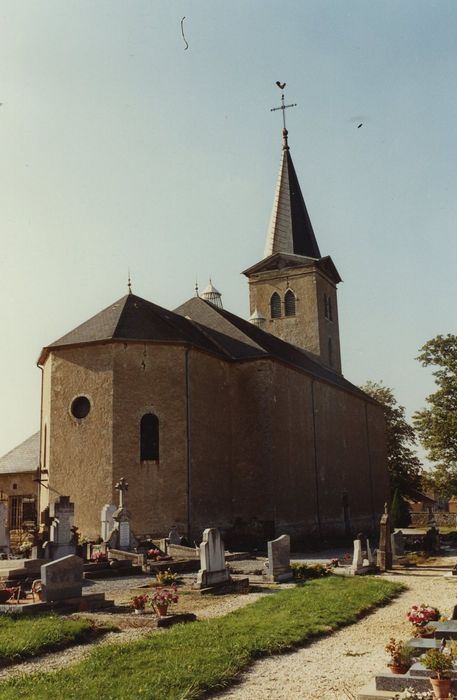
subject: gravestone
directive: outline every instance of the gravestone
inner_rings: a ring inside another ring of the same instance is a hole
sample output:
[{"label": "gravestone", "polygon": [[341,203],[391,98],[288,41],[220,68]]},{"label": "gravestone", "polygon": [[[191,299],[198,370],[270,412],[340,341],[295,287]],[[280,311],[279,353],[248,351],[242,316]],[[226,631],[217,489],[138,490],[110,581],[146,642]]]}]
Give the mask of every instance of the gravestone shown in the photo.
[{"label": "gravestone", "polygon": [[61,496],[56,501],[50,504],[49,509],[49,514],[51,522],[50,528],[49,541],[42,547],[46,558],[54,560],[59,559],[68,555],[74,555],[76,551],[76,546],[73,523],[74,517],[74,505],[68,496]]},{"label": "gravestone", "polygon": [[197,575],[197,587],[204,588],[215,586],[226,583],[230,580],[230,576],[228,568],[225,563],[225,548],[218,528],[206,528],[203,533],[203,540],[200,546],[200,569]]},{"label": "gravestone", "polygon": [[43,565],[41,568],[42,598],[43,602],[47,602],[60,601],[72,598],[77,598],[82,596],[83,562],[81,558],[75,555],[69,555]]},{"label": "gravestone", "polygon": [[391,534],[392,556],[401,556],[404,554],[405,540],[404,536],[401,530],[395,532]]},{"label": "gravestone", "polygon": [[290,539],[289,535],[282,535],[276,539],[268,542],[268,561],[267,572],[264,577],[270,581],[281,582],[291,580],[293,576],[290,564]]},{"label": "gravestone", "polygon": [[113,512],[112,517],[114,522],[114,526],[106,542],[111,548],[119,550],[129,551],[138,545],[138,541],[130,527],[130,519],[131,515],[127,508],[125,502],[125,495],[128,490],[128,484],[123,476],[115,486],[115,488],[119,493],[119,507]]},{"label": "gravestone", "polygon": [[366,541],[366,552],[367,556],[366,565],[371,566],[369,567],[374,567],[374,560],[369,540],[368,538]]},{"label": "gravestone", "polygon": [[392,568],[391,530],[390,525],[390,520],[387,508],[387,503],[385,503],[384,509],[384,513],[381,518],[380,523],[380,538],[379,547],[377,553],[377,566],[382,571],[386,571]]},{"label": "gravestone", "polygon": [[175,525],[173,525],[170,530],[168,537],[169,544],[175,545],[179,545],[181,544],[181,540],[182,538],[177,529]]},{"label": "gravestone", "polygon": [[113,518],[113,515],[116,510],[116,506],[112,504],[105,504],[101,511],[101,528],[100,535],[103,542],[107,541],[111,533],[114,528],[115,522]]},{"label": "gravestone", "polygon": [[353,543],[354,548],[352,566],[353,570],[358,570],[363,567],[362,544],[361,539],[356,539]]},{"label": "gravestone", "polygon": [[0,501],[0,552],[6,554],[9,552],[10,546],[9,534],[8,523],[8,505],[6,501]]}]

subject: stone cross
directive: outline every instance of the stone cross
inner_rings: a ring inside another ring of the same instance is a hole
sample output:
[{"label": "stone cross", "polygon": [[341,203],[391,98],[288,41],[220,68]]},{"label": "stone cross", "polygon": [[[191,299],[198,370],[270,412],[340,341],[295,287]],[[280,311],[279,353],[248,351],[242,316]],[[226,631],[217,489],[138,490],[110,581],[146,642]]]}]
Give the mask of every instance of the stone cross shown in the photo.
[{"label": "stone cross", "polygon": [[381,518],[380,523],[380,535],[379,548],[377,552],[377,566],[382,571],[386,571],[392,568],[391,530],[390,525],[390,520],[387,508],[387,503],[385,503],[384,509],[384,513]]},{"label": "stone cross", "polygon": [[119,491],[119,510],[123,509],[125,506],[125,500],[124,495],[128,490],[128,484],[124,477],[121,477],[119,481],[116,483],[114,488]]}]

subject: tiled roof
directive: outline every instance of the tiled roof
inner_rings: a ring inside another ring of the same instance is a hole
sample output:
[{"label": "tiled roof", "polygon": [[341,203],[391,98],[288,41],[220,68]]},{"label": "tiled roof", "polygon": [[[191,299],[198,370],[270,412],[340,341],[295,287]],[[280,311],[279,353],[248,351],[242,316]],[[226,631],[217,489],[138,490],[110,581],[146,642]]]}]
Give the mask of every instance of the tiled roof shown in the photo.
[{"label": "tiled roof", "polygon": [[0,474],[10,474],[22,472],[30,472],[36,470],[39,465],[40,433],[37,432],[2,457],[0,459]]}]

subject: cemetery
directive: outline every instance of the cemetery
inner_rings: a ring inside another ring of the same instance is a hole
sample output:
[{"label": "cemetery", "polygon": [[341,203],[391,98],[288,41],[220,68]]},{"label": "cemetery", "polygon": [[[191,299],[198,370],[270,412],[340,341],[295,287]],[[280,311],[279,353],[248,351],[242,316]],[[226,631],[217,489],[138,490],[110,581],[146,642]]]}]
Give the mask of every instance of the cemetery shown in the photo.
[{"label": "cemetery", "polygon": [[[228,686],[221,696],[231,697],[231,683],[241,677],[240,697],[260,697],[263,691],[250,689],[249,673],[254,674],[256,689],[269,674],[255,669],[271,662],[271,653],[296,650],[275,659],[275,664],[292,664],[294,655],[303,654],[316,668],[316,687],[303,697],[327,697],[325,683],[320,676],[333,641],[343,634],[353,640],[344,653],[358,660],[359,676],[339,683],[340,697],[362,700],[414,698],[414,694],[431,692],[431,678],[441,658],[451,692],[457,692],[457,654],[452,643],[457,637],[457,553],[433,524],[427,529],[393,529],[386,505],[377,533],[357,533],[350,548],[302,553],[293,551],[288,533],[266,542],[263,551],[227,551],[220,529],[205,528],[198,545],[191,546],[172,524],[168,537],[156,540],[139,538],[132,529],[127,480],[121,478],[117,485],[119,504],[106,504],[100,512],[100,536],[97,542],[80,541],[71,500],[61,495],[48,511],[43,536],[31,531],[29,557],[24,559],[9,543],[7,526],[1,531],[3,552],[0,562],[0,698],[23,696],[50,700],[62,697],[62,689],[73,698],[96,698],[96,684],[103,682],[110,693],[121,683],[122,693],[112,697],[198,697]],[[100,668],[116,663],[115,680],[99,677]],[[160,679],[144,670],[151,657],[162,669]],[[368,636],[356,630],[361,626],[372,626],[376,616],[389,618],[374,625]],[[179,674],[171,660],[178,650],[181,661]],[[58,668],[58,673],[36,676],[33,672]]]}]

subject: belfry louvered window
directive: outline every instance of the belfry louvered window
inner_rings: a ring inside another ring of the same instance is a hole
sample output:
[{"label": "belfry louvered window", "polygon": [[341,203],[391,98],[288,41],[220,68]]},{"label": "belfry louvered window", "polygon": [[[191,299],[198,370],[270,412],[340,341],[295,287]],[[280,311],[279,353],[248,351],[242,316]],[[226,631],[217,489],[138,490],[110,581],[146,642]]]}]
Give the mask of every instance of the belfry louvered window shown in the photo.
[{"label": "belfry louvered window", "polygon": [[157,416],[151,413],[147,413],[141,418],[140,429],[140,457],[141,461],[152,460],[159,460],[159,420]]},{"label": "belfry louvered window", "polygon": [[277,318],[281,317],[281,300],[279,294],[276,292],[274,292],[270,300],[271,318]]},{"label": "belfry louvered window", "polygon": [[285,316],[296,316],[296,300],[295,295],[292,290],[288,289],[286,293],[284,299]]}]

